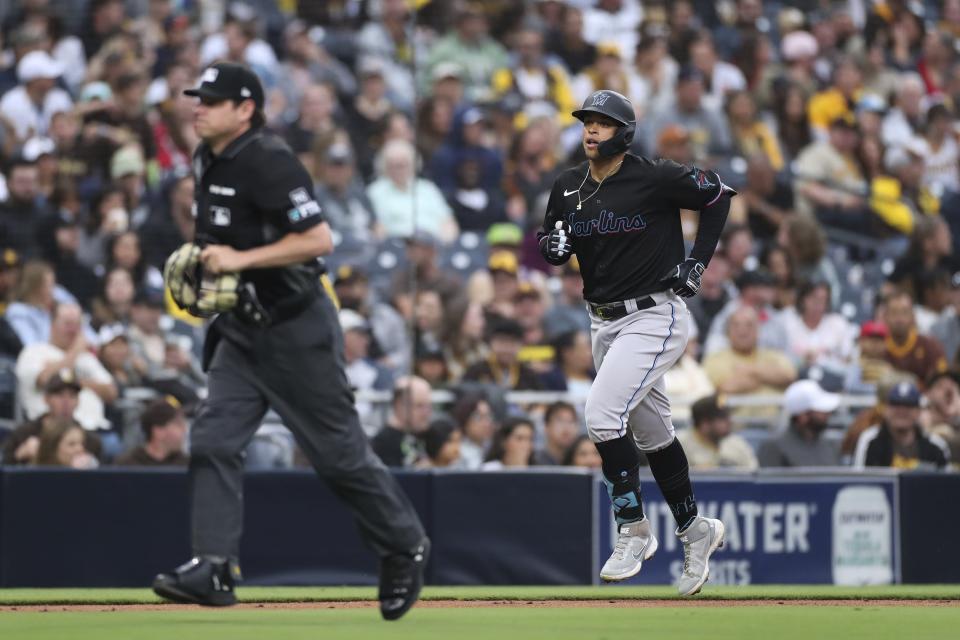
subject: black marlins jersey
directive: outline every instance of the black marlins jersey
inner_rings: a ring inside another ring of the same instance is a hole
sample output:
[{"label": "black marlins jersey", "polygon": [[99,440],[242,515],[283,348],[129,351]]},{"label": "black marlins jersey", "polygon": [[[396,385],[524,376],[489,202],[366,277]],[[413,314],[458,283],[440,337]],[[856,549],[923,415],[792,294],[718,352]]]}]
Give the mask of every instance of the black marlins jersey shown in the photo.
[{"label": "black marlins jersey", "polygon": [[[302,164],[282,140],[251,129],[233,141],[218,156],[213,156],[206,144],[201,144],[194,156],[196,236],[200,244],[226,244],[238,250],[246,250],[275,242],[288,232],[302,232],[324,221],[319,205],[314,198],[311,178]],[[254,284],[259,299],[266,307],[317,285],[320,269],[316,259],[298,265],[248,270],[242,274],[243,280]]]},{"label": "black marlins jersey", "polygon": [[679,209],[700,210],[719,198],[723,189],[715,174],[667,160],[652,160],[627,153],[618,171],[605,180],[598,190],[598,183],[587,176],[588,162],[583,163],[562,173],[555,182],[550,196],[544,221],[544,233],[551,231],[558,219],[566,221],[572,230],[572,247],[578,259],[584,283],[584,299],[594,303],[606,303],[644,296],[664,289],[658,282],[672,267],[685,260],[684,246]]}]

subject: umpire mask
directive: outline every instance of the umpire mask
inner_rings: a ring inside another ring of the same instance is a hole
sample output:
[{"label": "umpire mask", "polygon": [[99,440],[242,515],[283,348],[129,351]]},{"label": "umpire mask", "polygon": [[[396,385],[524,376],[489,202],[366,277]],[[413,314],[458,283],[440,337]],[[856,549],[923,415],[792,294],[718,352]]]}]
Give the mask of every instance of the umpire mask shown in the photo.
[{"label": "umpire mask", "polygon": [[632,104],[628,98],[621,94],[611,90],[600,90],[594,92],[585,100],[581,109],[573,111],[572,115],[582,121],[590,113],[597,113],[617,121],[620,125],[613,137],[599,144],[597,149],[599,154],[604,157],[613,156],[627,151],[633,139],[636,128],[636,115]]}]

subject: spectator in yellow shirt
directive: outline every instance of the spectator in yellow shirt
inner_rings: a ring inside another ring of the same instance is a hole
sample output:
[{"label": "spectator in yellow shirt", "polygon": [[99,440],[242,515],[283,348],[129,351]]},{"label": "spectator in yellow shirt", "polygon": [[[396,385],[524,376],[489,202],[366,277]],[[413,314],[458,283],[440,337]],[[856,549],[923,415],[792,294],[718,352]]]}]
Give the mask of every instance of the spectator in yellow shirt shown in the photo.
[{"label": "spectator in yellow shirt", "polygon": [[[704,362],[704,369],[718,391],[729,395],[742,394],[775,394],[780,392],[797,378],[796,368],[784,354],[777,351],[758,347],[759,318],[755,308],[744,306],[733,312],[727,322],[726,331],[730,346],[708,356]],[[775,415],[777,411],[767,411],[765,407],[760,410],[740,410],[737,415],[751,415],[756,416]]]},{"label": "spectator in yellow shirt", "polygon": [[744,157],[750,157],[761,152],[769,161],[771,167],[778,172],[783,169],[784,161],[779,141],[769,127],[757,117],[757,107],[750,91],[733,91],[727,96],[726,105],[726,113],[728,120],[735,151]]},{"label": "spectator in yellow shirt", "polygon": [[573,123],[572,111],[576,108],[566,71],[562,67],[548,63],[544,58],[544,45],[542,32],[528,28],[518,32],[515,37],[516,62],[495,72],[492,78],[492,89],[496,97],[516,104],[518,109],[514,124],[517,130],[522,130],[531,120],[544,115],[555,117],[559,125],[564,127]]},{"label": "spectator in yellow shirt", "polygon": [[811,97],[808,104],[808,118],[815,136],[821,139],[826,138],[830,124],[838,118],[844,116],[853,116],[853,108],[857,101],[861,92],[862,80],[862,72],[852,59],[842,59],[834,67],[831,86]]}]

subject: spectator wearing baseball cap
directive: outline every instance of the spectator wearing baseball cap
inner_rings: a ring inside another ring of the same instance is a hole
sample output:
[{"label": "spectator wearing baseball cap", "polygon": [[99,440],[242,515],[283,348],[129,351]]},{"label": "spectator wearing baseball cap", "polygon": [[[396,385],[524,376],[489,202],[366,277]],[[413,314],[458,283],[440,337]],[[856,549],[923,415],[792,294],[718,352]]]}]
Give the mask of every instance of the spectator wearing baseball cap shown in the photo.
[{"label": "spectator wearing baseball cap", "polygon": [[888,335],[887,327],[882,322],[875,320],[869,320],[862,323],[859,332],[857,343],[857,355],[856,360],[850,368],[845,385],[846,390],[852,393],[872,393],[879,382],[892,376],[895,370],[886,358],[886,339]]},{"label": "spectator wearing baseball cap", "polygon": [[462,380],[497,385],[510,390],[541,390],[542,386],[539,376],[529,367],[519,361],[519,354],[523,345],[524,329],[518,322],[512,319],[495,316],[489,322],[487,333],[487,340],[490,346],[490,353],[486,360],[477,363],[468,368]]},{"label": "spectator wearing baseball cap", "polygon": [[357,175],[355,154],[349,140],[337,140],[325,149],[316,162],[316,173],[317,177],[316,194],[318,202],[323,202],[323,214],[333,229],[358,242],[367,243],[374,240],[376,229],[375,222],[376,218],[373,207],[366,194],[363,183]]},{"label": "spectator wearing baseball cap", "polygon": [[0,111],[11,125],[17,138],[23,143],[33,135],[47,135],[53,115],[62,111],[70,111],[73,107],[73,101],[66,91],[56,86],[56,82],[63,72],[63,66],[43,50],[36,50],[28,53],[21,58],[17,65],[18,86],[6,92],[0,99]]},{"label": "spectator wearing baseball cap", "polygon": [[434,104],[444,102],[454,108],[463,102],[465,93],[464,78],[465,74],[463,69],[457,62],[440,62],[433,70],[430,76],[432,84],[430,88]]},{"label": "spectator wearing baseball cap", "polygon": [[500,251],[510,251],[516,253],[518,252],[523,241],[523,231],[517,224],[510,222],[501,222],[490,225],[487,230],[485,238],[491,252]]},{"label": "spectator wearing baseball cap", "polygon": [[[344,308],[339,311],[339,320],[344,342],[345,372],[352,389],[359,391],[385,391],[393,388],[393,375],[388,369],[374,360],[371,356],[373,341],[370,323],[362,314],[352,309]],[[364,400],[357,400],[356,405],[362,426],[369,437],[374,435],[382,425],[382,418],[372,403]]]},{"label": "spectator wearing baseball cap", "polygon": [[334,292],[339,301],[341,309],[348,309],[358,312],[369,324],[372,338],[371,351],[379,354],[376,361],[394,373],[401,373],[409,370],[410,362],[410,342],[407,328],[403,317],[394,306],[378,299],[376,292],[371,288],[368,273],[362,267],[351,265],[341,265],[334,274]]},{"label": "spectator wearing baseball cap", "polygon": [[141,414],[141,427],[145,443],[123,453],[116,459],[115,464],[121,466],[158,467],[165,466],[187,466],[190,457],[183,451],[187,432],[187,423],[181,404],[172,396],[165,396],[150,403]]},{"label": "spectator wearing baseball cap", "polygon": [[542,291],[530,282],[520,282],[513,299],[516,320],[524,329],[524,345],[519,358],[540,373],[545,373],[550,369],[553,363],[555,353],[544,330],[544,322],[548,308]]},{"label": "spectator wearing baseball cap", "polygon": [[859,437],[853,458],[853,466],[860,469],[870,466],[910,469],[925,468],[944,469],[950,456],[946,442],[938,435],[926,435],[921,427],[922,395],[917,386],[909,382],[902,382],[893,386],[888,393],[881,423],[866,430]]},{"label": "spectator wearing baseball cap", "polygon": [[[21,465],[35,462],[40,441],[40,436],[45,426],[56,420],[72,420],[79,405],[79,397],[81,386],[74,371],[65,367],[51,375],[43,386],[43,397],[47,410],[44,414],[15,428],[3,443],[2,465]],[[85,441],[85,449],[98,456],[102,448],[98,438],[94,433],[86,432]]]},{"label": "spectator wearing baseball cap", "polygon": [[492,284],[492,299],[487,308],[488,312],[496,313],[505,317],[514,317],[514,299],[519,288],[519,260],[513,252],[504,250],[491,252],[488,261],[488,270]]},{"label": "spectator wearing baseball cap", "polygon": [[797,212],[809,216],[816,215],[821,223],[862,232],[870,231],[872,219],[867,214],[867,200],[862,196],[868,192],[868,183],[856,157],[859,141],[857,121],[845,105],[844,112],[830,116],[824,123],[822,138],[803,148],[796,157],[794,169]]},{"label": "spectator wearing baseball cap", "polygon": [[758,451],[759,464],[763,467],[811,467],[838,466],[841,461],[838,441],[822,437],[830,417],[839,406],[840,396],[826,391],[814,380],[800,380],[788,387],[783,397],[783,407],[789,421],[786,430],[780,435],[762,442]]},{"label": "spectator wearing baseball cap", "polygon": [[671,124],[659,132],[656,143],[656,155],[683,164],[693,163],[693,151],[690,135],[686,128],[679,124]]},{"label": "spectator wearing baseball cap", "polygon": [[757,459],[752,447],[743,437],[732,432],[732,422],[725,396],[715,394],[698,399],[691,407],[692,427],[680,431],[677,435],[685,451],[691,468],[701,470],[721,468],[736,468],[746,470],[756,469],[758,465]]}]

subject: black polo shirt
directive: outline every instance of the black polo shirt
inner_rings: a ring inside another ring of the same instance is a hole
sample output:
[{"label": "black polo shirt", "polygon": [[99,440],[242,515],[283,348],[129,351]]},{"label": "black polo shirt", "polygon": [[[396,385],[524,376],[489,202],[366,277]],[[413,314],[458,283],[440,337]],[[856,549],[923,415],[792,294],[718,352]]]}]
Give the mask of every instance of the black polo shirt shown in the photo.
[{"label": "black polo shirt", "polygon": [[[715,174],[667,160],[652,160],[627,153],[619,170],[600,185],[587,175],[588,163],[584,162],[558,176],[551,192],[544,221],[543,232],[548,234],[558,220],[566,220],[572,229],[572,247],[578,259],[584,283],[584,299],[594,303],[609,303],[643,296],[665,289],[658,282],[669,270],[686,258],[679,210],[684,209],[701,210],[719,198],[723,188]],[[582,207],[578,211],[577,206],[582,199]]]},{"label": "black polo shirt", "polygon": [[[205,142],[194,153],[196,237],[199,244],[225,244],[239,250],[246,250],[275,242],[289,232],[302,232],[324,221],[320,206],[314,198],[312,181],[304,166],[283,141],[258,129],[251,129],[233,141],[216,157]],[[321,266],[315,258],[301,264],[246,270],[242,275],[243,281],[253,283],[262,304],[269,308],[279,301],[317,286]]]}]

